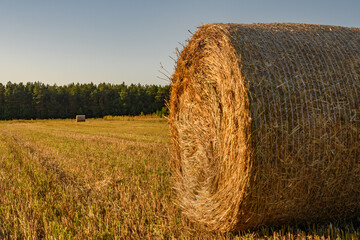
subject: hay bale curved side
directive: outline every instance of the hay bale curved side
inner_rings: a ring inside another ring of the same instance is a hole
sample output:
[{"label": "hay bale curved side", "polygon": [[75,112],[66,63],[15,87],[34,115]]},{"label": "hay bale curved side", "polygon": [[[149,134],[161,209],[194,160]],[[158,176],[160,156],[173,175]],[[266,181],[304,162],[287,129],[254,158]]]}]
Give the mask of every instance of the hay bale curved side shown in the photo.
[{"label": "hay bale curved side", "polygon": [[204,226],[207,230],[226,231],[251,229],[261,225],[313,221],[322,221],[334,218],[354,217],[360,213],[360,30],[356,28],[302,24],[208,24],[199,28],[181,53],[173,76],[170,103],[170,124],[172,139],[172,164],[179,205],[190,219]]}]

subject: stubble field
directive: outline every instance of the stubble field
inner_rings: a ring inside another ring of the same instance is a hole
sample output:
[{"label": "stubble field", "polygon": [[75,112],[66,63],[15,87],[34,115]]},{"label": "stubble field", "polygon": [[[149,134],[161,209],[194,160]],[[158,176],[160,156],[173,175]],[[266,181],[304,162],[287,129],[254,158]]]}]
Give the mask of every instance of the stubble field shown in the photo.
[{"label": "stubble field", "polygon": [[174,239],[236,239],[271,238],[302,239],[311,238],[315,239],[336,238],[358,239],[360,235],[360,228],[348,223],[344,225],[331,224],[296,227],[262,228],[255,232],[223,235],[203,232],[198,226],[193,225],[186,220],[174,204],[175,193],[171,186],[171,172],[169,167],[170,151],[170,140],[167,120],[152,118],[109,117],[104,119],[90,119],[83,123],[70,120],[0,121],[0,239]]}]

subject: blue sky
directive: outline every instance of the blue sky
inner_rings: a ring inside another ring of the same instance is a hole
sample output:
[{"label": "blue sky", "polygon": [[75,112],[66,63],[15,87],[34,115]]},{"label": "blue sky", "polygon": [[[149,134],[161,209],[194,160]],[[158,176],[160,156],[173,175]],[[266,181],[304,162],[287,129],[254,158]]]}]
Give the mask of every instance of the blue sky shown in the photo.
[{"label": "blue sky", "polygon": [[300,1],[290,0],[244,0],[232,1],[172,0],[134,1],[108,0],[8,0],[0,2],[0,83],[38,81],[49,84],[65,85],[73,82],[86,83],[99,83],[104,82],[116,84],[123,83],[159,84],[164,85],[169,83],[159,78],[160,62],[171,74],[174,68],[175,48],[180,48],[191,35],[188,30],[194,32],[198,26],[207,23],[221,22],[244,23],[275,22],[295,22],[360,27],[360,0],[304,0]]}]

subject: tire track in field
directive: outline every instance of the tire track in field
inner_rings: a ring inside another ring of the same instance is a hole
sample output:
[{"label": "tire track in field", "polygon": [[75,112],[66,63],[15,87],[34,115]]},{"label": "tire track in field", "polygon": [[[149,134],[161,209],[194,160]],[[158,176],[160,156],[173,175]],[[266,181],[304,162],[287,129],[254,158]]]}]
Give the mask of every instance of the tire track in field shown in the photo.
[{"label": "tire track in field", "polygon": [[[86,134],[77,134],[62,132],[63,131],[49,132],[37,129],[27,132],[22,129],[19,133],[13,133],[15,139],[20,135],[28,140],[22,140],[21,147],[25,148],[40,161],[40,165],[43,165],[49,173],[53,172],[65,185],[73,185],[88,191],[100,190],[113,182],[120,182],[131,178],[131,174],[132,168],[143,168],[142,172],[146,172],[157,163],[144,163],[143,166],[139,166],[141,162],[137,163],[135,162],[150,156],[156,155],[164,160],[158,160],[164,162],[168,157],[168,144],[152,143],[146,143],[115,139],[110,137],[104,137],[90,136]],[[39,132],[43,135],[38,138],[29,139],[29,137],[37,136]],[[58,146],[60,142],[65,142],[65,145]],[[82,146],[76,147],[81,142]],[[76,150],[71,150],[74,145]],[[66,151],[67,147],[71,151]],[[145,151],[147,156],[143,156]]]},{"label": "tire track in field", "polygon": [[[78,214],[83,214],[87,212],[92,203],[99,201],[100,207],[104,199],[101,199],[101,192],[106,184],[105,182],[97,182],[90,185],[84,182],[73,180],[69,181],[67,176],[63,177],[69,172],[64,169],[58,167],[54,168],[54,157],[49,157],[52,152],[45,152],[35,143],[23,138],[21,134],[17,135],[16,132],[2,130],[1,135],[7,147],[13,156],[11,164],[17,166],[18,172],[13,173],[12,179],[20,183],[23,187],[15,185],[12,191],[15,195],[11,198],[19,199],[16,206],[12,206],[10,210],[10,216],[18,216],[34,227],[22,226],[15,227],[21,229],[36,229],[33,231],[24,231],[21,238],[25,238],[25,236],[35,236],[38,238],[43,238],[46,232],[44,219],[60,217],[65,230],[77,228],[74,220]],[[47,210],[44,213],[35,211],[39,208]],[[11,222],[20,221],[16,219],[10,219]],[[16,175],[20,174],[21,178],[16,179]],[[94,215],[93,218],[98,218],[98,215]],[[10,167],[9,171],[15,169]]]},{"label": "tire track in field", "polygon": [[66,185],[79,185],[76,181],[74,176],[69,175],[66,171],[64,171],[59,162],[55,161],[59,154],[55,154],[49,149],[45,149],[50,152],[48,154],[44,154],[44,149],[40,147],[35,142],[24,139],[21,134],[16,134],[12,131],[3,130],[2,133],[7,138],[6,142],[10,149],[12,153],[17,153],[20,164],[25,160],[32,163],[32,167],[38,167],[41,169],[45,170],[45,174],[57,176],[59,183],[63,183]]},{"label": "tire track in field", "polygon": [[6,156],[2,155],[1,163],[2,167],[5,171],[4,176],[5,180],[1,185],[6,187],[6,191],[2,195],[0,200],[1,204],[1,213],[5,215],[2,221],[8,230],[5,233],[6,238],[11,239],[15,238],[19,239],[26,238],[26,236],[31,236],[34,238],[45,238],[45,232],[43,219],[39,218],[36,209],[42,208],[39,203],[45,201],[45,192],[40,190],[51,185],[48,178],[41,172],[39,168],[34,167],[34,164],[21,147],[21,142],[3,129],[1,129],[0,134],[1,141],[3,145],[3,149],[6,149]]},{"label": "tire track in field", "polygon": [[[84,216],[83,221],[91,221],[87,224],[93,228],[101,223],[108,222],[112,226],[124,232],[138,231],[143,234],[154,233],[164,228],[172,218],[173,214],[178,214],[170,205],[171,192],[164,183],[168,181],[169,175],[166,170],[162,170],[168,154],[166,149],[168,145],[156,143],[147,143],[121,140],[105,137],[89,136],[85,134],[81,135],[59,131],[49,133],[46,128],[38,129],[14,126],[15,128],[4,131],[6,136],[10,138],[14,149],[20,149],[21,155],[25,155],[29,161],[36,161],[35,165],[30,165],[30,169],[41,171],[42,175],[48,176],[47,184],[53,180],[53,185],[60,185],[59,194],[59,199],[53,198],[51,206],[43,208],[48,209],[56,208],[56,204],[60,205],[60,216],[69,223],[63,225],[71,229],[76,229],[76,225],[72,220],[75,214],[80,214]],[[60,170],[67,174],[75,168],[80,168],[71,173],[75,180],[67,182],[62,179],[60,173],[44,161],[55,162]],[[41,193],[46,195],[40,197],[50,199],[55,191],[52,186]],[[81,169],[81,165],[94,165],[89,169]],[[99,159],[108,155],[115,159]],[[35,186],[41,183],[33,181],[31,184]],[[83,151],[89,151],[89,155],[85,155]],[[160,167],[162,172],[155,172]],[[153,171],[153,175],[149,175],[150,170]],[[97,170],[104,174],[96,174]],[[31,198],[39,198],[36,194]],[[100,164],[94,164],[97,160]]]},{"label": "tire track in field", "polygon": [[[104,179],[98,180],[86,171],[73,171],[73,164],[66,164],[70,158],[60,153],[53,148],[49,148],[35,141],[30,141],[29,139],[23,138],[23,135],[8,131],[2,131],[2,135],[6,137],[6,143],[14,157],[14,161],[20,168],[24,169],[27,180],[26,183],[33,186],[32,188],[36,189],[35,197],[45,199],[52,195],[55,190],[57,200],[61,202],[66,198],[79,200],[79,202],[74,205],[69,202],[67,204],[67,208],[74,208],[77,204],[86,205],[89,199],[95,196],[100,196],[103,189],[109,181],[109,179]],[[89,178],[84,177],[88,174]],[[97,181],[88,181],[92,179]]]},{"label": "tire track in field", "polygon": [[[58,152],[63,152],[67,149],[59,149],[59,145],[62,141],[66,143],[65,148],[72,146],[77,149],[66,152],[65,155],[70,158],[76,158],[86,160],[86,163],[105,160],[109,160],[107,158],[116,156],[118,163],[124,162],[124,159],[131,160],[129,159],[140,157],[145,152],[149,155],[156,155],[163,160],[157,160],[167,163],[168,165],[169,151],[170,144],[166,143],[156,143],[133,141],[104,136],[99,136],[91,134],[84,134],[72,133],[56,130],[50,132],[45,129],[37,129],[36,132],[32,128],[30,135],[35,135],[38,133],[42,134],[42,139],[36,139],[40,144],[44,144],[52,148],[56,148]],[[44,138],[47,138],[55,141],[48,141]]]}]

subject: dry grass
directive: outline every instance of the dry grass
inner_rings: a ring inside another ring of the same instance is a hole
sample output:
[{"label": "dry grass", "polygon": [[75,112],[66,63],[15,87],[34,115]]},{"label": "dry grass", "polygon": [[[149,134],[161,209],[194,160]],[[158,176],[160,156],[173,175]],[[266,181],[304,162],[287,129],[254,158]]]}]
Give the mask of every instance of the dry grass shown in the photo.
[{"label": "dry grass", "polygon": [[72,238],[80,239],[95,238],[124,238],[131,237],[136,238],[164,237],[176,234],[169,226],[172,221],[180,221],[178,212],[171,205],[171,190],[169,186],[168,155],[168,130],[165,122],[136,121],[132,122],[89,120],[83,124],[74,126],[72,121],[2,122],[0,129],[0,224],[0,235],[7,236],[12,239],[17,238],[32,238],[53,237],[57,239]]},{"label": "dry grass", "polygon": [[103,119],[106,120],[118,120],[127,121],[144,120],[164,120],[160,118],[155,114],[147,114],[147,115],[129,116],[104,116]]},{"label": "dry grass", "polygon": [[206,229],[219,231],[248,230],[263,225],[318,222],[360,216],[360,29],[329,26],[298,24],[208,24],[199,28],[180,55],[174,75],[170,103],[170,123],[173,143],[172,164],[179,205],[191,220],[200,224]]},{"label": "dry grass", "polygon": [[73,120],[0,121],[0,239],[180,239],[309,239],[322,239],[339,236],[343,238],[356,239],[360,236],[360,228],[351,224],[341,225],[334,225],[285,226],[274,229],[262,228],[255,232],[220,234],[205,232],[182,216],[178,209],[173,203],[175,195],[170,183],[171,173],[169,169],[169,129],[166,121],[160,119],[125,121],[87,119],[85,123],[76,125]]}]

